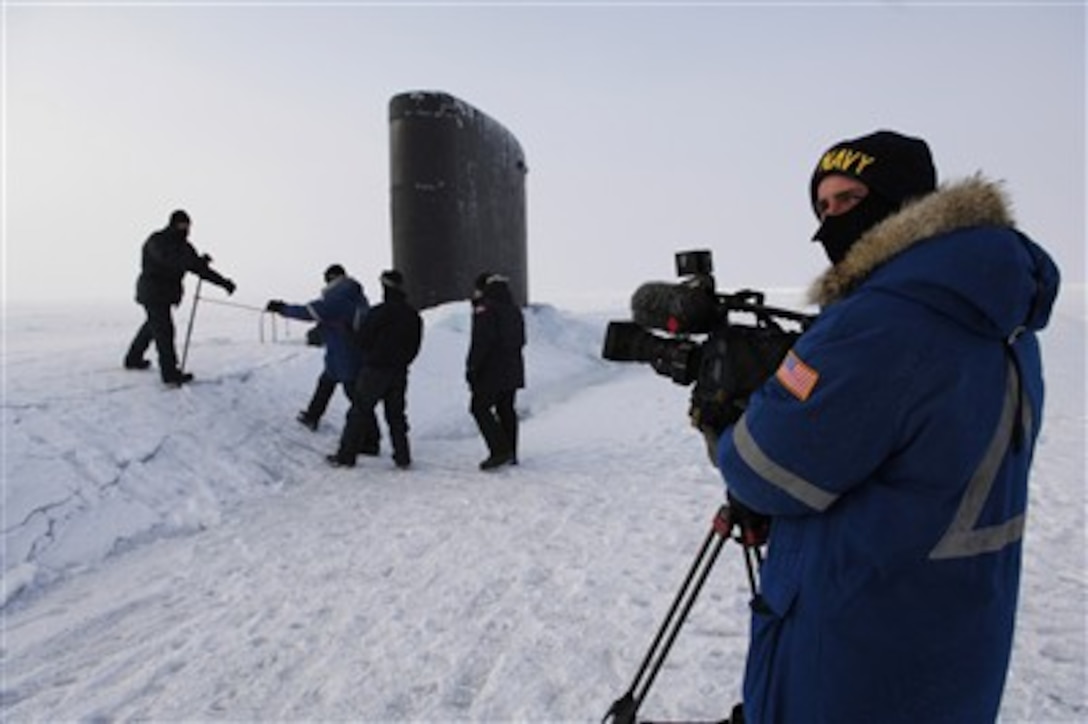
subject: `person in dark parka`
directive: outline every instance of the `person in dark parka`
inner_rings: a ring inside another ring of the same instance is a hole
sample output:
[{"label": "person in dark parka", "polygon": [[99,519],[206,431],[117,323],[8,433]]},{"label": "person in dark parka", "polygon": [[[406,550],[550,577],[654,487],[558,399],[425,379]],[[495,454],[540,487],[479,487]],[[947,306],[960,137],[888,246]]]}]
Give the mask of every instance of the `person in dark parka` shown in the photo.
[{"label": "person in dark parka", "polygon": [[[362,364],[362,351],[354,338],[355,332],[369,310],[369,303],[361,284],[349,275],[341,264],[332,264],[323,272],[326,285],[322,290],[320,297],[304,305],[287,303],[281,300],[270,300],[266,307],[267,311],[298,320],[317,322],[316,330],[324,347],[324,365],[307,408],[299,413],[296,419],[309,429],[316,430],[337,386],[341,386],[350,403],[355,382]],[[369,441],[362,452],[378,455],[378,440]]]},{"label": "person in dark parka", "polygon": [[372,308],[364,320],[357,337],[362,350],[363,364],[355,384],[353,401],[337,452],[326,457],[330,464],[337,467],[353,467],[367,440],[378,439],[378,431],[373,412],[378,402],[382,402],[393,450],[393,460],[398,468],[408,468],[412,462],[408,435],[409,427],[406,412],[408,369],[418,354],[422,342],[423,324],[420,314],[407,300],[403,287],[403,276],[397,269],[382,272],[383,302]]},{"label": "person in dark parka", "polygon": [[211,256],[199,255],[188,239],[191,222],[189,215],[184,210],[175,210],[171,215],[167,226],[151,234],[142,247],[141,270],[136,287],[136,301],[144,307],[147,319],[138,330],[125,356],[123,365],[126,369],[141,370],[151,365],[143,356],[153,340],[156,347],[162,381],[168,385],[177,386],[192,380],[192,375],[179,370],[174,338],[176,334],[170,307],[179,305],[183,295],[183,278],[186,273],[193,273],[202,279],[221,287],[230,295],[235,291],[235,283],[210,267]]},{"label": "person in dark parka", "polygon": [[489,456],[479,464],[482,470],[489,470],[508,464],[517,464],[518,420],[515,405],[516,392],[525,386],[523,350],[526,340],[523,314],[514,302],[506,277],[496,274],[483,273],[477,278],[472,307],[473,312],[471,338],[466,363],[466,380],[471,390],[470,411],[488,448]]}]

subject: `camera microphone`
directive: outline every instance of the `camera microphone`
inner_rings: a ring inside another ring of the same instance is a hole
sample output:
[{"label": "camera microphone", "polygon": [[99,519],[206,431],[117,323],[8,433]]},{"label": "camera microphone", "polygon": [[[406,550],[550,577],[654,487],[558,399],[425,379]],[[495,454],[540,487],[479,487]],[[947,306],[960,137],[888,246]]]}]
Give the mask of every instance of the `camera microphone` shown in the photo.
[{"label": "camera microphone", "polygon": [[673,335],[709,332],[716,318],[716,299],[712,288],[708,289],[705,283],[697,277],[682,283],[648,282],[641,285],[631,297],[632,321],[646,328],[661,330]]}]

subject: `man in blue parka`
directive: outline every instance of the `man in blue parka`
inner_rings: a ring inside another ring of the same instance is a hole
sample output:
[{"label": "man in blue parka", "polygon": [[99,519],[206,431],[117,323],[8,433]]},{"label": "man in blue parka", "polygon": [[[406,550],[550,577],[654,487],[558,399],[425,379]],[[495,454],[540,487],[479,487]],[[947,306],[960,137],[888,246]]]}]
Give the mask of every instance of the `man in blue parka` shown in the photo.
[{"label": "man in blue parka", "polygon": [[820,158],[811,182],[811,203],[821,223],[816,235],[833,264],[811,288],[821,312],[765,385],[751,396],[746,411],[718,441],[718,463],[733,503],[771,518],[769,545],[754,612],[744,686],[744,712],[747,723],[855,724],[905,722],[993,722],[997,716],[1012,646],[1031,461],[1042,417],[1043,383],[1037,332],[1046,325],[1059,285],[1059,272],[1047,253],[1014,227],[1010,203],[999,185],[977,176],[938,186],[929,148],[923,140],[882,131],[836,144]]},{"label": "man in blue parka", "polygon": [[[355,333],[370,308],[362,284],[347,274],[342,264],[332,264],[323,272],[326,285],[322,290],[320,297],[306,304],[290,304],[280,300],[269,300],[266,310],[290,318],[307,321],[315,321],[324,347],[324,367],[307,408],[298,414],[297,420],[311,430],[316,430],[337,386],[341,386],[350,403],[353,393],[354,383],[362,364],[362,350],[354,338]],[[378,455],[379,440],[368,440],[366,446],[368,454]]]}]

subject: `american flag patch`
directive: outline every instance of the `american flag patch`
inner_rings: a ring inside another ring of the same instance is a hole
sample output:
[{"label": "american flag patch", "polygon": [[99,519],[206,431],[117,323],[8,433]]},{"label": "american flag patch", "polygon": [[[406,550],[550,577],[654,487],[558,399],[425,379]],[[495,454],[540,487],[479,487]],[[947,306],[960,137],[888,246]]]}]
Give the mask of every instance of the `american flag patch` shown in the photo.
[{"label": "american flag patch", "polygon": [[782,386],[801,401],[807,400],[819,379],[819,373],[814,369],[805,363],[791,350],[780,365],[775,376]]}]

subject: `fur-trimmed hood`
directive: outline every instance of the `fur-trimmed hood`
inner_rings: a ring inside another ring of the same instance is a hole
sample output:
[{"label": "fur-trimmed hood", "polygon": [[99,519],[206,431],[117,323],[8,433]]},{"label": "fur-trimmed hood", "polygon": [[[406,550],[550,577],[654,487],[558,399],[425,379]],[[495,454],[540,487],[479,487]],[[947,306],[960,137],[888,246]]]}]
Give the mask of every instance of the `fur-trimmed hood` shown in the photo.
[{"label": "fur-trimmed hood", "polygon": [[809,291],[809,301],[822,307],[846,296],[881,265],[918,243],[958,229],[976,226],[1013,227],[1014,222],[1009,201],[1001,185],[976,176],[943,186],[935,192],[907,205],[865,233],[842,261],[828,270],[814,282]]}]

